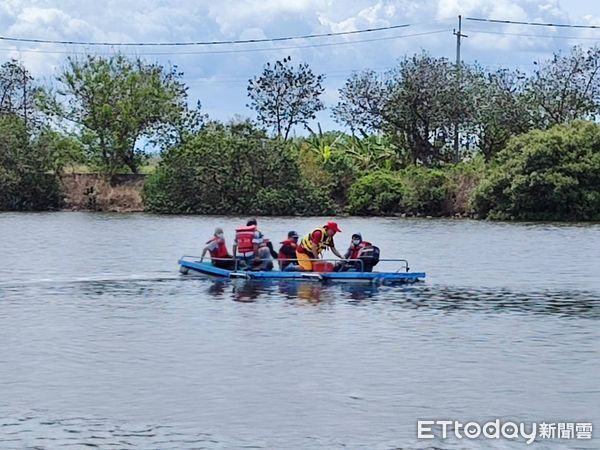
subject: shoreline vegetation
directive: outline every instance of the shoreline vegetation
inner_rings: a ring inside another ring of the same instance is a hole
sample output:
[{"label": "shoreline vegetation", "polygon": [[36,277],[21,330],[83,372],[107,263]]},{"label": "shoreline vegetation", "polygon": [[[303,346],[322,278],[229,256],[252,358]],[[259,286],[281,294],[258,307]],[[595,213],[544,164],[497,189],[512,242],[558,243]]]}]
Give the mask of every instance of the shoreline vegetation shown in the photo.
[{"label": "shoreline vegetation", "polygon": [[[121,55],[70,58],[57,79],[57,89],[38,84],[19,62],[12,60],[0,65],[0,211],[82,210],[176,214],[318,216],[327,215],[453,217],[501,220],[566,221],[600,221],[600,125],[595,122],[600,110],[600,49],[575,47],[567,54],[556,54],[528,74],[502,69],[491,73],[475,65],[456,65],[423,52],[399,60],[396,68],[381,75],[369,70],[351,75],[339,92],[339,103],[330,109],[335,122],[351,132],[312,130],[308,125],[325,106],[322,102],[324,76],[315,74],[307,63],[294,64],[289,57],[264,66],[263,71],[248,82],[247,91],[254,120],[237,116],[225,124],[203,114],[199,103],[191,109],[181,71]],[[307,128],[307,137],[292,136],[299,127]]]}]

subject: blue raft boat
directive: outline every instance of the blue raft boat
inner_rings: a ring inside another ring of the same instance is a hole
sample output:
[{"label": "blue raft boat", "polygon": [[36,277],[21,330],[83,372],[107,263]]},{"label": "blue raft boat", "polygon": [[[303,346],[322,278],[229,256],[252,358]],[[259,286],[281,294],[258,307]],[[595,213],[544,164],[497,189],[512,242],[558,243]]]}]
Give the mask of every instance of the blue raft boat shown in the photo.
[{"label": "blue raft boat", "polygon": [[427,275],[423,272],[409,272],[407,260],[389,259],[383,259],[379,261],[404,262],[403,269],[393,272],[358,272],[354,271],[342,272],[312,272],[274,271],[257,271],[229,270],[216,267],[209,262],[200,262],[198,257],[184,256],[178,261],[181,273],[186,274],[190,272],[223,279],[223,278],[236,279],[234,278],[265,280],[292,280],[305,281],[309,280],[325,282],[331,281],[336,282],[364,282],[388,284],[397,283],[411,283],[423,280]]}]

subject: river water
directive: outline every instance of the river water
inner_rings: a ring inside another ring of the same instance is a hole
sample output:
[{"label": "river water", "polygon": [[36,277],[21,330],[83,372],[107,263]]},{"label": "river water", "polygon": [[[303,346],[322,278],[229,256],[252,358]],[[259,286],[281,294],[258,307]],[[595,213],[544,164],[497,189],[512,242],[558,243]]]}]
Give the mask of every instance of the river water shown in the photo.
[{"label": "river water", "polygon": [[[0,214],[0,449],[45,448],[275,449],[510,448],[600,448],[600,225],[513,224],[455,220],[338,218],[343,233],[336,237],[338,248],[344,249],[355,230],[382,248],[382,257],[407,257],[413,270],[428,272],[426,282],[405,286],[321,285],[315,282],[295,283],[220,282],[178,274],[176,260],[183,254],[197,254],[216,226],[223,226],[230,244],[234,227],[246,218],[197,217],[71,213]],[[497,419],[504,421],[594,423],[593,440],[540,440],[528,447],[523,440],[417,440],[417,420],[487,421]],[[290,228],[304,234],[325,218],[259,218],[260,228],[273,239],[282,239]]]}]

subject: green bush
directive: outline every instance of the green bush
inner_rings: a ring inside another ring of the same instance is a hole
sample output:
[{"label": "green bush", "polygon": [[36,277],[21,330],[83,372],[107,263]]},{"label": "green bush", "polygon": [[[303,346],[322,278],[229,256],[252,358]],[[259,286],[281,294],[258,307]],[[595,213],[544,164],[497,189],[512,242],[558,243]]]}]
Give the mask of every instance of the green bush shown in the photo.
[{"label": "green bush", "polygon": [[0,117],[0,210],[21,211],[32,211],[53,209],[60,206],[61,198],[61,192],[57,177],[51,171],[53,164],[52,148],[48,146],[44,140],[32,137],[23,119],[13,115],[5,115]]},{"label": "green bush", "polygon": [[326,196],[321,195],[317,189],[306,186],[299,190],[295,190],[271,188],[261,189],[254,198],[252,214],[261,215],[327,215],[335,212],[335,204]]},{"label": "green bush", "polygon": [[163,213],[238,214],[286,214],[319,214],[331,212],[334,208],[330,199],[311,184],[302,181],[298,167],[290,152],[277,141],[268,139],[264,132],[256,129],[249,122],[225,126],[217,123],[210,123],[182,146],[175,147],[166,151],[160,164],[155,173],[149,176],[143,192],[145,207],[148,211]]},{"label": "green bush", "polygon": [[412,166],[400,172],[405,188],[405,204],[406,212],[414,214],[434,215],[437,216],[447,213],[448,187],[447,183],[448,179],[448,174],[440,169],[432,169],[421,166]]},{"label": "green bush", "polygon": [[588,122],[578,121],[568,124],[558,125],[546,131],[536,130],[512,139],[504,150],[498,153],[487,175],[473,195],[473,207],[482,216],[494,219],[541,220],[600,220],[600,125]]},{"label": "green bush", "polygon": [[405,213],[411,215],[441,215],[448,212],[448,198],[449,194],[448,175],[440,169],[431,169],[419,166],[412,166],[397,172],[383,171],[377,171],[362,177],[352,186],[349,192],[349,202],[348,209],[350,213],[362,215],[389,215],[399,213]]},{"label": "green bush", "polygon": [[385,171],[377,171],[359,178],[350,188],[348,198],[348,209],[351,214],[362,215],[388,215],[404,211],[404,202],[407,195],[407,190],[403,180],[397,173]]}]

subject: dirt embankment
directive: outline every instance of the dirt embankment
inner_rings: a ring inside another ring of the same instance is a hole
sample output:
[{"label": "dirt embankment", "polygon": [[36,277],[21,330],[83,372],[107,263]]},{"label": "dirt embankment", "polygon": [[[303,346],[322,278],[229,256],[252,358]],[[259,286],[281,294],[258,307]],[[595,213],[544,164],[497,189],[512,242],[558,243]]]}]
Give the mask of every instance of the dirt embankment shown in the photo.
[{"label": "dirt embankment", "polygon": [[455,189],[451,193],[449,201],[447,205],[449,215],[456,217],[473,217],[474,212],[470,204],[470,199],[474,189],[475,189],[480,181],[478,178],[466,175],[460,175],[457,179]]},{"label": "dirt embankment", "polygon": [[64,209],[71,210],[106,211],[113,212],[139,212],[144,210],[141,193],[144,185],[145,175],[140,174],[130,175],[117,175],[109,178],[99,174],[67,174],[60,178],[64,194]]}]

